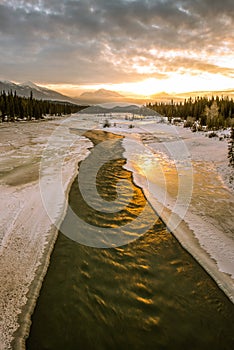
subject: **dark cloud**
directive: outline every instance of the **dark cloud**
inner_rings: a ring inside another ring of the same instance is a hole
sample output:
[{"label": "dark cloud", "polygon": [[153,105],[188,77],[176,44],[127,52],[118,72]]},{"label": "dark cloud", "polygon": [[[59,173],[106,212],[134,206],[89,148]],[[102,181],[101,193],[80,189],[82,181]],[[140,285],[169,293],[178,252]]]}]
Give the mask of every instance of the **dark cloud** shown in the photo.
[{"label": "dark cloud", "polygon": [[[229,68],[221,68],[209,61],[210,57],[220,55],[223,47],[225,54],[231,54],[233,50],[233,38],[232,34],[234,13],[234,0],[182,0],[178,1],[166,0],[88,0],[36,0],[32,1],[20,0],[2,0],[0,6],[0,73],[9,79],[16,80],[23,80],[28,79],[45,82],[84,83],[109,83],[134,81],[154,75],[161,79],[170,71],[194,69],[197,73],[204,71],[229,75],[233,74]],[[147,65],[153,68],[148,73],[140,68]],[[174,58],[166,54],[172,51],[179,53]],[[189,52],[197,58],[192,60],[187,57]],[[152,54],[152,50],[157,51],[159,56]]]}]

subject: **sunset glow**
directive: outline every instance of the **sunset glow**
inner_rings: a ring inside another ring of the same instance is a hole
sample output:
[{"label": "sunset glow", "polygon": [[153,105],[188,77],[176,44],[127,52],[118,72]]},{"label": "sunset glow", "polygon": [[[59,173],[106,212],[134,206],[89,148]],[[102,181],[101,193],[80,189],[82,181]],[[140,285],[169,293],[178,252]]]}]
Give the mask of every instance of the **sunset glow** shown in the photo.
[{"label": "sunset glow", "polygon": [[224,89],[233,89],[233,79],[219,74],[214,75],[210,74],[205,74],[198,76],[194,76],[187,74],[181,75],[176,73],[167,79],[160,80],[155,78],[149,78],[145,80],[137,82],[116,84],[94,84],[90,85],[48,84],[46,87],[77,98],[83,91],[91,91],[99,89],[106,89],[119,92],[131,97],[147,97],[161,92],[174,93],[197,91],[220,91]]},{"label": "sunset glow", "polygon": [[11,80],[17,82],[31,81],[76,98],[85,91],[92,91],[102,88],[119,92],[129,96],[136,96],[146,97],[163,91],[169,93],[175,92],[208,91],[234,89],[234,59],[233,28],[234,8],[233,3],[227,0],[201,1],[147,0],[74,1],[50,1],[4,0],[0,3],[1,52],[0,63],[1,79]]}]

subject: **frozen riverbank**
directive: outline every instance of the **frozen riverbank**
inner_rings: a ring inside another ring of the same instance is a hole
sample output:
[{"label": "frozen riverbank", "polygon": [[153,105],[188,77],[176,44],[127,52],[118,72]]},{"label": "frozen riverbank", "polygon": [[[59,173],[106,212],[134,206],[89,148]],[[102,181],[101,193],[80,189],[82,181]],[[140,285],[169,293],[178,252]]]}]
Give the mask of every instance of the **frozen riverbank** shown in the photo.
[{"label": "frozen riverbank", "polygon": [[[67,193],[77,171],[77,162],[87,156],[88,152],[87,148],[92,144],[81,136],[74,135],[69,129],[76,124],[76,118],[64,120],[43,122],[7,124],[0,125],[1,141],[0,147],[1,151],[1,171],[0,175],[1,201],[0,216],[1,220],[0,241],[0,334],[0,350],[11,349],[14,339],[14,348],[22,349],[30,324],[30,317],[45,273],[49,262],[49,258],[57,233],[57,227],[65,214]],[[48,197],[53,205],[53,217],[49,216],[45,201]],[[60,180],[60,187],[55,186]]]},{"label": "frozen riverbank", "polygon": [[192,133],[190,130],[165,124],[157,124],[149,121],[147,122],[135,122],[134,134],[130,133],[128,128],[122,124],[115,132],[123,132],[127,135],[123,143],[126,150],[125,156],[128,160],[127,169],[133,171],[135,182],[144,189],[146,196],[162,219],[184,247],[189,251],[214,279],[222,290],[234,301],[234,239],[233,235],[234,229],[233,221],[234,199],[232,185],[228,183],[228,175],[230,171],[227,158],[227,140],[221,141],[217,138],[211,139],[200,133]]}]

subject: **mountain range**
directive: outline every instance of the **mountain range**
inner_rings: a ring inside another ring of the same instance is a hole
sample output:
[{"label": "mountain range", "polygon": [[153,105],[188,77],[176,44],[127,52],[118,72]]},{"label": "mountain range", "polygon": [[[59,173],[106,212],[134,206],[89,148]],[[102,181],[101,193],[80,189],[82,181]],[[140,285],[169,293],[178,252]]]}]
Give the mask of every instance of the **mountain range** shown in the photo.
[{"label": "mountain range", "polygon": [[77,102],[73,99],[58,92],[42,87],[39,86],[29,81],[21,84],[17,84],[10,81],[0,81],[0,91],[4,91],[8,92],[12,91],[14,94],[15,90],[18,96],[26,97],[30,97],[31,91],[33,94],[34,98],[38,99],[47,100],[65,101],[75,103]]},{"label": "mountain range", "polygon": [[0,81],[0,91],[12,92],[16,92],[18,96],[26,97],[30,97],[32,91],[34,98],[39,99],[48,100],[65,101],[69,102],[83,105],[92,104],[98,104],[110,102],[120,102],[144,104],[146,99],[137,99],[129,98],[118,93],[114,91],[104,89],[100,89],[92,92],[83,92],[80,96],[73,98],[65,95],[53,90],[43,87],[39,86],[32,82],[28,81],[23,83],[17,84],[13,82],[9,81]]},{"label": "mountain range", "polygon": [[168,102],[172,99],[175,101],[182,101],[186,98],[199,96],[203,96],[205,95],[209,97],[214,96],[225,96],[234,97],[234,89],[215,91],[199,91],[184,93],[170,94],[163,92],[152,95],[147,98],[140,97],[136,98],[128,97],[117,92],[109,90],[104,89],[100,89],[92,92],[84,92],[79,96],[75,98],[70,97],[62,94],[56,91],[39,86],[32,82],[28,81],[24,83],[19,84],[9,81],[0,81],[0,91],[4,90],[7,92],[12,91],[12,92],[16,91],[17,95],[22,96],[29,97],[31,92],[36,99],[50,100],[63,101],[84,105],[94,105],[103,103],[114,102],[119,104],[124,102],[128,104],[137,104],[142,105],[148,102],[153,102],[158,101]]}]

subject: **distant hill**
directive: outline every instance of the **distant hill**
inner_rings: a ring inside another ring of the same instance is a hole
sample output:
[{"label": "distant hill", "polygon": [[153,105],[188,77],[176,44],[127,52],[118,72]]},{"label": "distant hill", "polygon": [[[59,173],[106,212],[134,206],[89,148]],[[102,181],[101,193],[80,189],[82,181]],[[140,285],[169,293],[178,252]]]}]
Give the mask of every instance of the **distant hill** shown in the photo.
[{"label": "distant hill", "polygon": [[159,93],[151,95],[150,98],[151,101],[157,101],[168,102],[173,99],[175,101],[184,101],[182,100],[187,99],[190,97],[194,98],[200,96],[200,97],[205,96],[209,97],[216,96],[220,96],[218,97],[225,96],[234,97],[234,89],[226,89],[228,90],[212,91],[195,91],[180,93],[169,94],[164,92]]},{"label": "distant hill", "polygon": [[222,97],[220,96],[226,97],[224,96],[234,97],[234,89],[226,89],[228,90],[210,91],[194,91],[186,93],[180,93],[175,96],[179,97],[190,98],[188,97],[206,96],[208,97],[215,96],[213,97],[217,96]]},{"label": "distant hill", "polygon": [[149,97],[152,99],[164,98],[166,99],[171,97],[170,94],[169,94],[165,92],[161,92],[154,94]]},{"label": "distant hill", "polygon": [[127,105],[127,103],[125,106],[121,106],[117,105],[112,107],[100,105],[93,105],[81,111],[80,113],[89,114],[103,114],[122,113],[130,113],[139,115],[143,115],[147,116],[148,115],[153,115],[158,116],[160,115],[156,112],[143,106],[131,104]]},{"label": "distant hill", "polygon": [[69,97],[55,91],[42,87],[38,86],[35,84],[29,81],[21,84],[17,84],[9,81],[0,81],[0,91],[4,91],[8,92],[12,91],[14,94],[15,90],[18,96],[26,97],[30,97],[30,96],[31,90],[35,99],[37,99],[48,100],[64,101],[69,102],[75,103],[79,102]]}]

